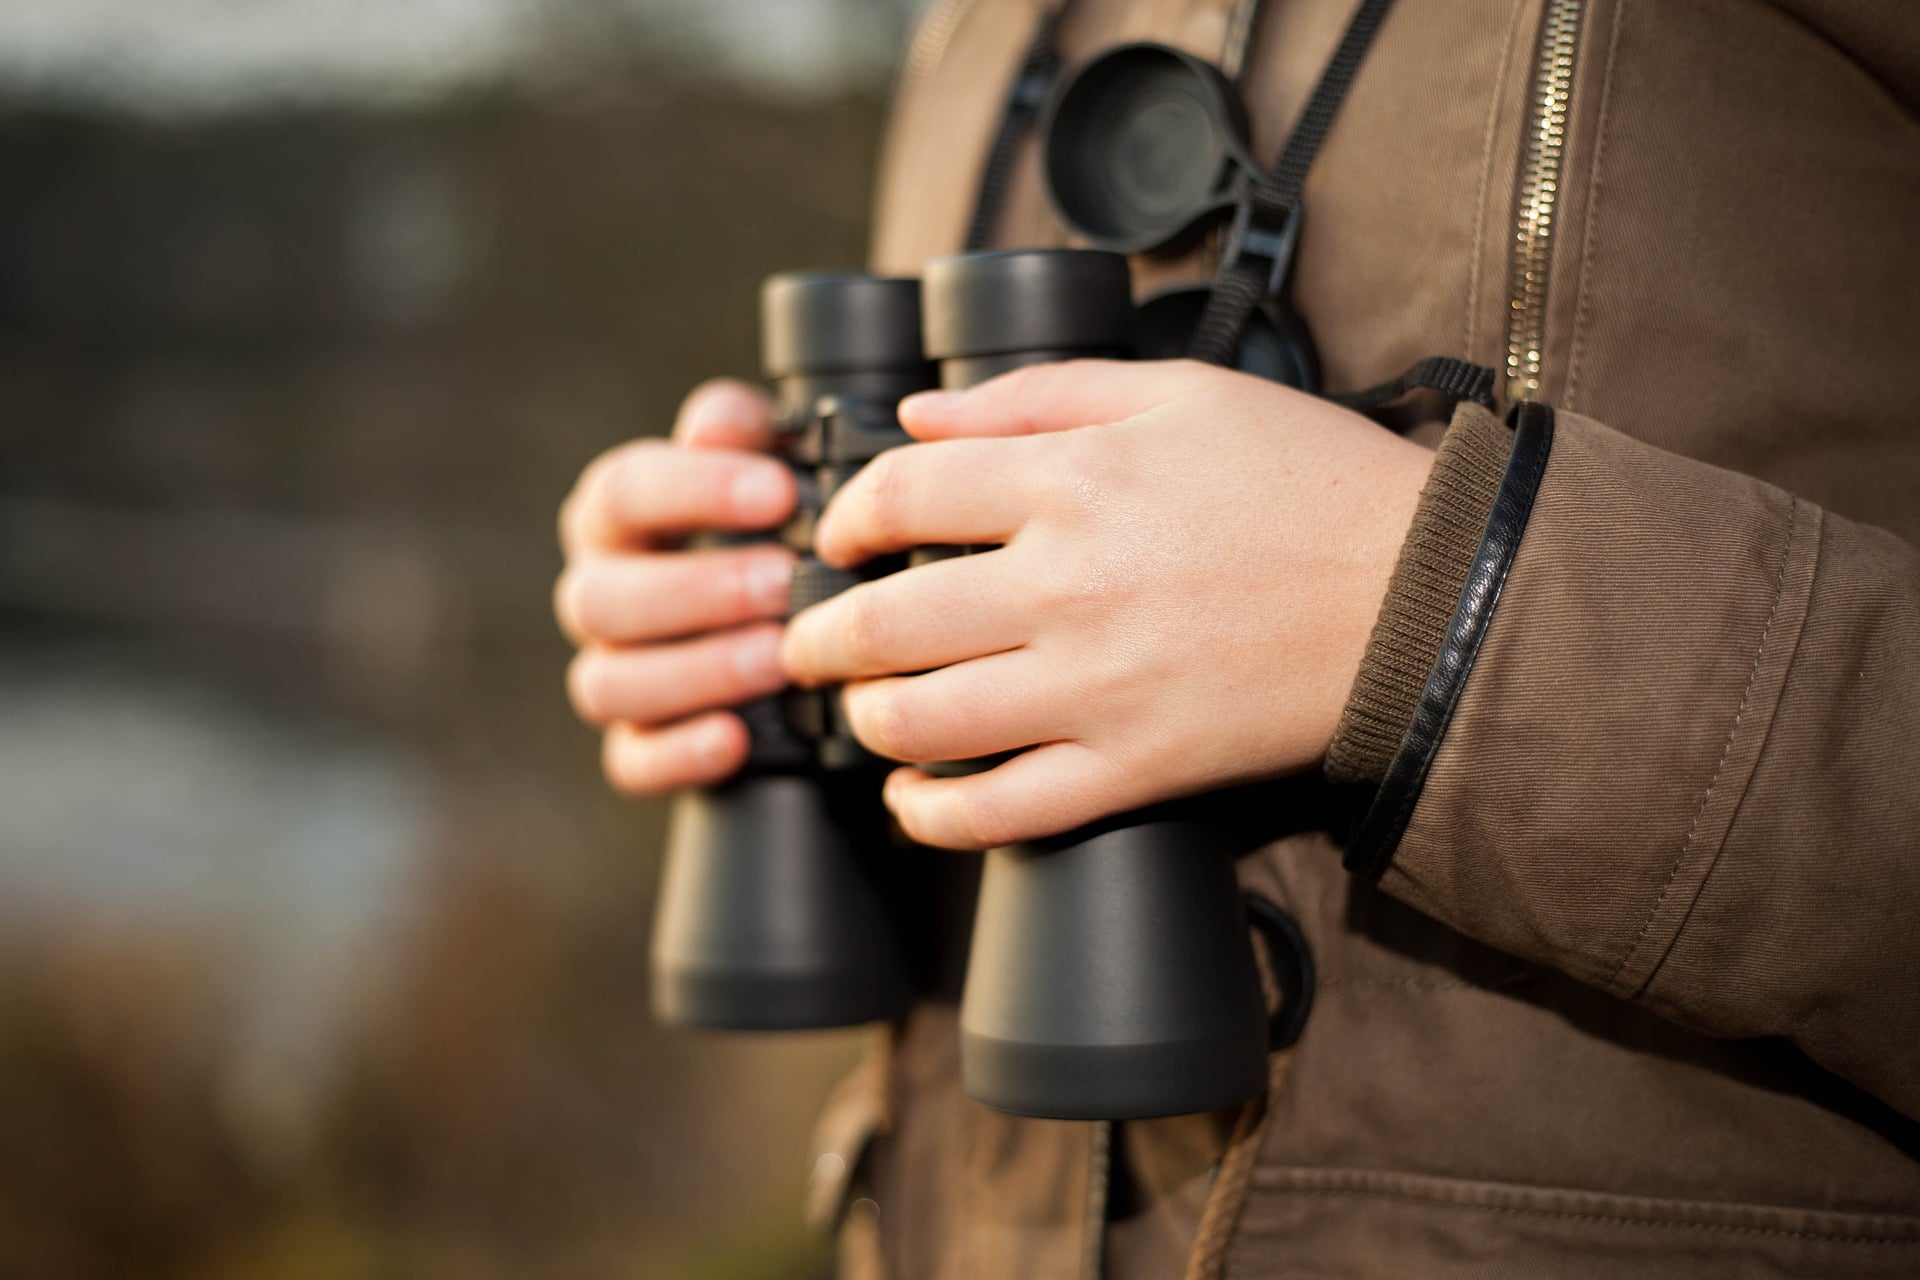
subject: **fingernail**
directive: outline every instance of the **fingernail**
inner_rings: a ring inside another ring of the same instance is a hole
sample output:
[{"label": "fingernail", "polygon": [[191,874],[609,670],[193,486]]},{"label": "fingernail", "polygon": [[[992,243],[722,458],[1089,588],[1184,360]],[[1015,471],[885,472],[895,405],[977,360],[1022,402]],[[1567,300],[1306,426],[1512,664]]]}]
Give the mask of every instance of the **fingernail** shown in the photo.
[{"label": "fingernail", "polygon": [[899,409],[902,416],[931,419],[949,416],[956,411],[964,398],[964,392],[937,390],[916,393],[902,400]]},{"label": "fingernail", "polygon": [[778,631],[766,629],[741,638],[732,648],[731,660],[736,672],[742,680],[758,685],[777,681],[781,677],[780,654],[782,637]]},{"label": "fingernail", "polygon": [[788,611],[793,564],[786,557],[763,557],[750,563],[745,572],[745,591],[751,603],[759,612],[769,615],[783,615]]},{"label": "fingernail", "polygon": [[774,466],[754,466],[742,470],[732,482],[731,497],[737,514],[746,519],[772,519],[783,510],[788,498],[788,479]]}]

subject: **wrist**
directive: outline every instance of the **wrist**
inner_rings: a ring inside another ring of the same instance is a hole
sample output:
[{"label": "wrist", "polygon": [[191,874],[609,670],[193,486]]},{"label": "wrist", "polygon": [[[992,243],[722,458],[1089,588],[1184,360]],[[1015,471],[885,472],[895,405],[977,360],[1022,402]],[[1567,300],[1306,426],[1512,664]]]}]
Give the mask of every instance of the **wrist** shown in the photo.
[{"label": "wrist", "polygon": [[1511,449],[1511,434],[1489,411],[1471,402],[1460,405],[1429,471],[1394,561],[1385,592],[1326,755],[1325,772],[1335,782],[1378,782],[1384,777],[1408,726],[1467,579]]}]

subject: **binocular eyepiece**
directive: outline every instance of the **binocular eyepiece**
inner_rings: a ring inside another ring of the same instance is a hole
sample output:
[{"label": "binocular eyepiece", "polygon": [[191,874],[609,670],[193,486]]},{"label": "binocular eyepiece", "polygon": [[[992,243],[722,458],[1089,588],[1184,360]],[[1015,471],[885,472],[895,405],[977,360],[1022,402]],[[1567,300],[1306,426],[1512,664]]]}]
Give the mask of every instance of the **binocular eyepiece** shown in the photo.
[{"label": "binocular eyepiece", "polygon": [[[1228,841],[1199,800],[1122,817],[1046,841],[988,851],[980,875],[961,1011],[963,1085],[975,1100],[1014,1113],[1065,1119],[1123,1119],[1211,1110],[1258,1095],[1267,1080],[1268,1020]],[[676,802],[654,932],[655,1008],[663,1020],[686,1025],[763,1029],[839,1025],[901,1016],[912,994],[899,907],[886,891],[884,860],[931,856],[890,848],[877,786],[884,768],[844,732],[832,696],[796,690],[748,710],[756,752],[740,778]],[[764,360],[790,424],[786,457],[803,476],[803,513],[782,533],[802,556],[794,587],[795,608],[853,584],[807,557],[812,515],[864,462],[907,439],[893,415],[900,397],[935,383],[958,389],[1025,365],[1089,356],[1124,358],[1141,344],[1126,258],[1100,250],[1027,250],[958,255],[928,263],[922,281],[815,275],[774,276],[763,289]],[[862,567],[864,577],[901,567],[898,561]]]}]

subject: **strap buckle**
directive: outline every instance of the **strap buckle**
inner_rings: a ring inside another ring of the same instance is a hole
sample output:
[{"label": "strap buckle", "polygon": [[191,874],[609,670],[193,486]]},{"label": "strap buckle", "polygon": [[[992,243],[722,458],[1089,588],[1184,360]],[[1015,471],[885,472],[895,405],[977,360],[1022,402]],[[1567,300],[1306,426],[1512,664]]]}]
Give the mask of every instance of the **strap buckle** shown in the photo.
[{"label": "strap buckle", "polygon": [[1013,82],[1009,93],[1008,110],[1036,117],[1049,99],[1058,76],[1059,67],[1057,58],[1049,58],[1036,65],[1024,67]]},{"label": "strap buckle", "polygon": [[1297,245],[1301,220],[1297,204],[1288,206],[1283,219],[1277,228],[1255,219],[1256,202],[1252,189],[1240,193],[1220,261],[1220,273],[1224,274],[1239,267],[1246,259],[1264,259],[1266,280],[1264,298],[1271,300],[1280,296],[1287,279]]}]

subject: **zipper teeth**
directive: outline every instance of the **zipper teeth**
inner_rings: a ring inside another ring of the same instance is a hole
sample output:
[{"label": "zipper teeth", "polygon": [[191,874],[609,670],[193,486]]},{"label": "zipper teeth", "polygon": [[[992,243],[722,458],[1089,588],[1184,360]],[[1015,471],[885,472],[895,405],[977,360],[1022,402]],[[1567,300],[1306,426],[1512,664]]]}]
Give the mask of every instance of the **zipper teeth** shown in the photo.
[{"label": "zipper teeth", "polygon": [[1547,0],[1531,92],[1530,116],[1518,195],[1510,288],[1506,375],[1509,399],[1528,400],[1539,392],[1552,242],[1577,41],[1583,10],[1582,0]]}]

